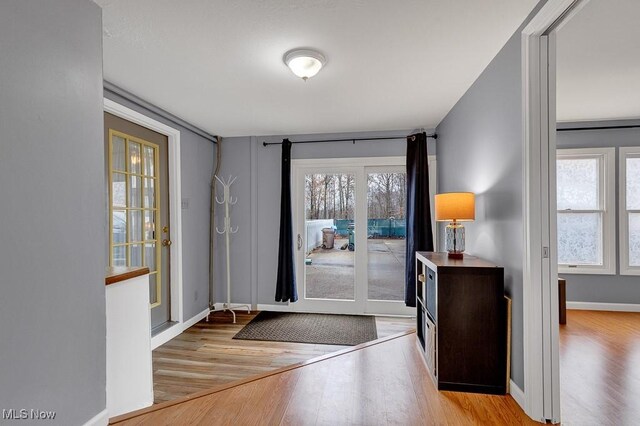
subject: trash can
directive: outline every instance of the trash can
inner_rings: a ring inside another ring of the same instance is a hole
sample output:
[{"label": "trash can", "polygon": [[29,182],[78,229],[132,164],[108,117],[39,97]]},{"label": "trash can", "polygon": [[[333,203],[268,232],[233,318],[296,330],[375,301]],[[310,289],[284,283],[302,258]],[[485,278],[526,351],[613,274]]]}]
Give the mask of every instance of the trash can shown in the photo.
[{"label": "trash can", "polygon": [[322,239],[323,243],[322,244],[322,248],[325,249],[332,249],[334,248],[334,244],[335,230],[332,228],[323,228],[322,231],[323,234]]},{"label": "trash can", "polygon": [[355,249],[355,237],[354,233],[355,225],[352,223],[348,225],[348,234],[349,238],[348,247],[349,251],[354,251]]}]

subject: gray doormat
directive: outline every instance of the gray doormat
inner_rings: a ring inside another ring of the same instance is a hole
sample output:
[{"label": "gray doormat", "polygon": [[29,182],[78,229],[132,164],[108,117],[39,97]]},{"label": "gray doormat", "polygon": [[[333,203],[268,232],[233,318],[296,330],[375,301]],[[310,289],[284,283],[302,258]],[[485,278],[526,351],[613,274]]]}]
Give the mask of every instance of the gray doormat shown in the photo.
[{"label": "gray doormat", "polygon": [[249,340],[274,341],[352,346],[377,339],[377,333],[375,317],[371,316],[297,313],[290,313],[261,311],[254,319],[235,335],[232,339]]}]

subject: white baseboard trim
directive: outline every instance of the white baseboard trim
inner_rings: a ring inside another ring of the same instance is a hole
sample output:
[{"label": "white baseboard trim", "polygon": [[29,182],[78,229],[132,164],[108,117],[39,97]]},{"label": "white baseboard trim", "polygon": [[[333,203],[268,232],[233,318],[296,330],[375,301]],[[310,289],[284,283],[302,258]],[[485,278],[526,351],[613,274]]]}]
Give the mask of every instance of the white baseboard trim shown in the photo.
[{"label": "white baseboard trim", "polygon": [[511,379],[509,385],[510,387],[509,392],[513,398],[523,410],[524,412],[525,408],[525,395],[523,390],[512,380]]},{"label": "white baseboard trim", "polygon": [[204,318],[206,318],[209,313],[209,309],[207,308],[186,321],[182,323],[178,323],[169,328],[161,333],[157,335],[152,337],[151,342],[151,349],[153,350],[179,335],[185,330],[194,325]]},{"label": "white baseboard trim", "polygon": [[88,421],[83,425],[85,426],[104,426],[108,425],[109,421],[109,417],[107,409],[106,408],[103,410]]},{"label": "white baseboard trim", "polygon": [[207,317],[210,311],[208,308],[197,314],[190,319],[184,322],[183,325],[183,331],[191,327],[199,322],[203,319]]},{"label": "white baseboard trim", "polygon": [[151,337],[151,349],[153,350],[167,342],[180,334],[184,331],[183,324],[177,323],[157,335]]},{"label": "white baseboard trim", "polygon": [[258,304],[257,306],[257,310],[262,311],[286,312],[293,312],[293,310],[289,303],[285,304],[287,305],[264,304]]},{"label": "white baseboard trim", "polygon": [[631,312],[640,312],[640,304],[612,303],[586,302],[573,302],[567,301],[566,305],[567,309],[578,310],[585,310],[608,311]]}]

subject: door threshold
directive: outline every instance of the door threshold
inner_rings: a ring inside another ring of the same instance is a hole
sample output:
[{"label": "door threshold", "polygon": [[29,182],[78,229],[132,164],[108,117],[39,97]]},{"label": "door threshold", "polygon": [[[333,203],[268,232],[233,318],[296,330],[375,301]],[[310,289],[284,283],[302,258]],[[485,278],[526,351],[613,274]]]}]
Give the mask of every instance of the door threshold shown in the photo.
[{"label": "door threshold", "polygon": [[167,330],[178,324],[178,322],[174,321],[168,321],[155,327],[151,329],[151,336],[154,337]]}]

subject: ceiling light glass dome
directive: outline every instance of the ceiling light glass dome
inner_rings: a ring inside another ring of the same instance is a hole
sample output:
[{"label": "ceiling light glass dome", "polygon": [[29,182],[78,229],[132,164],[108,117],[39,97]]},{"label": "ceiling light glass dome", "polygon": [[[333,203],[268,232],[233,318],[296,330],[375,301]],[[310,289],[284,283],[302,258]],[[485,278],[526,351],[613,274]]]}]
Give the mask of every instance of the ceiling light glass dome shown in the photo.
[{"label": "ceiling light glass dome", "polygon": [[284,62],[291,70],[295,75],[305,80],[314,76],[319,72],[326,63],[325,57],[317,51],[306,49],[295,49],[286,53],[283,58]]}]

